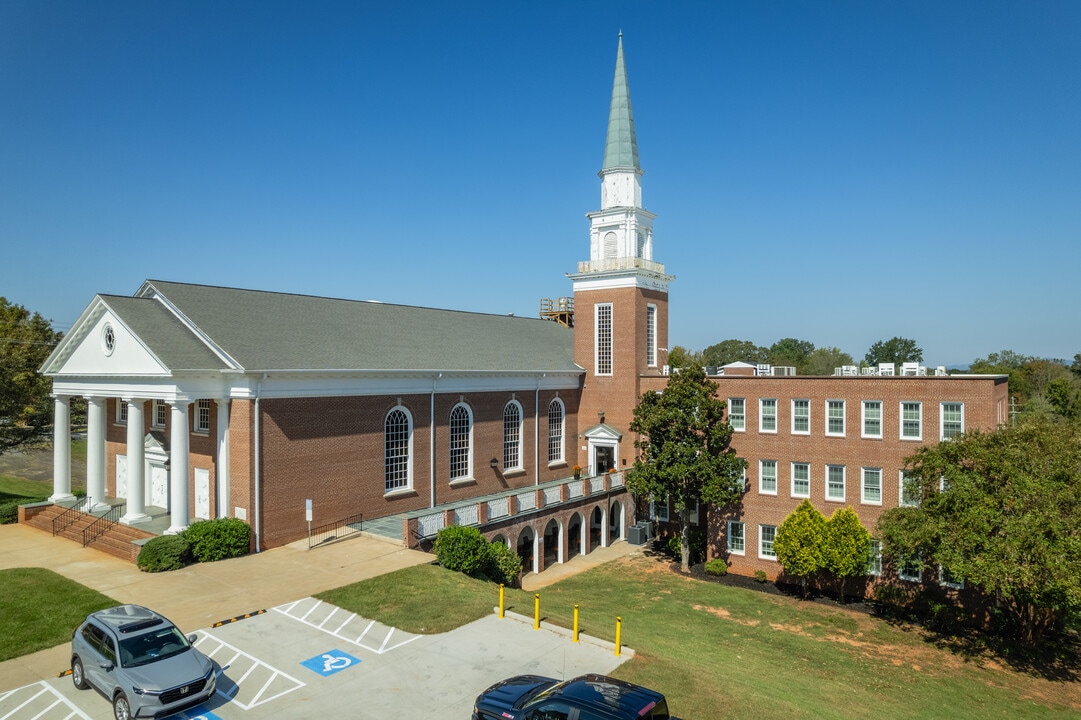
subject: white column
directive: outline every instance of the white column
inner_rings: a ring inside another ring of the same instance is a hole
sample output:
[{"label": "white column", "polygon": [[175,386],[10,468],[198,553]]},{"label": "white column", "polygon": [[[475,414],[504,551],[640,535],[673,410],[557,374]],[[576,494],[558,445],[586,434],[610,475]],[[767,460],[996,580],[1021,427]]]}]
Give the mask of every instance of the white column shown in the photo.
[{"label": "white column", "polygon": [[217,460],[215,473],[217,493],[217,517],[221,518],[230,517],[230,449],[229,442],[230,436],[229,429],[230,401],[227,397],[223,399],[216,399],[217,411]]},{"label": "white column", "polygon": [[140,399],[127,399],[127,430],[126,447],[128,463],[127,470],[128,493],[126,513],[120,520],[121,523],[131,525],[149,521],[151,517],[145,513],[145,487],[144,468],[145,464],[144,413],[144,401]]},{"label": "white column", "polygon": [[106,402],[105,398],[95,397],[87,397],[88,406],[87,473],[87,496],[90,511],[104,510],[109,507],[105,502],[105,414]]},{"label": "white column", "polygon": [[56,395],[54,402],[54,493],[49,499],[54,503],[71,501],[75,498],[71,491],[71,441],[70,418],[70,397]]},{"label": "white column", "polygon": [[190,493],[189,462],[189,400],[176,400],[171,403],[170,464],[169,477],[170,499],[170,525],[165,534],[176,534],[185,529],[190,523],[189,500]]}]

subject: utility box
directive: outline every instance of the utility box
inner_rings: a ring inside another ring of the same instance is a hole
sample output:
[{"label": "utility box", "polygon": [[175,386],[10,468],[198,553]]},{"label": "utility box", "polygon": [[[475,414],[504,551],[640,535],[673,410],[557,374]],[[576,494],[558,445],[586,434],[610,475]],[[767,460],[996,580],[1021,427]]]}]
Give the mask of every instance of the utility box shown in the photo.
[{"label": "utility box", "polygon": [[641,545],[645,544],[647,538],[645,529],[637,525],[633,525],[628,528],[628,543],[632,545]]}]

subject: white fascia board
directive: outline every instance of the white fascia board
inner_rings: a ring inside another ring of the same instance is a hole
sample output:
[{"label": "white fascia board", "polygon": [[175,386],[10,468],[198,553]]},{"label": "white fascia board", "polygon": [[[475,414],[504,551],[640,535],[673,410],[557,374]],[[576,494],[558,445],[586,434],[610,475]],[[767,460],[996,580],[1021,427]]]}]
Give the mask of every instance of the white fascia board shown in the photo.
[{"label": "white fascia board", "polygon": [[258,375],[252,374],[246,375],[246,381],[233,384],[232,397],[288,398],[293,397],[327,397],[428,394],[496,392],[516,392],[521,393],[539,390],[577,390],[580,384],[580,373],[519,374],[430,372],[417,373],[411,372],[345,373],[338,375],[308,372],[285,372],[277,371]]},{"label": "white fascia board", "polygon": [[629,288],[638,288],[668,292],[670,282],[676,278],[673,276],[642,272],[613,271],[595,273],[567,274],[573,282],[573,291],[607,290]]},{"label": "white fascia board", "polygon": [[[58,355],[46,374],[54,378],[66,376],[83,377],[168,377],[171,371],[143,341],[140,337],[130,330],[102,298],[98,297],[92,305],[93,310],[80,317],[80,325],[72,344],[66,346],[62,355]],[[102,339],[105,326],[112,327],[114,339],[113,349],[106,353]]]}]

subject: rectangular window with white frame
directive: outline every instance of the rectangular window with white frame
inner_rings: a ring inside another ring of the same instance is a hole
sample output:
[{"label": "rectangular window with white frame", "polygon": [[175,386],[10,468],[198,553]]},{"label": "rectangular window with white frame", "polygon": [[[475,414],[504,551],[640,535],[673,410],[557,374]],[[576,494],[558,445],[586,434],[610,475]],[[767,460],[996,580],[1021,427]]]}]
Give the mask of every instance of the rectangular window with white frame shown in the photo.
[{"label": "rectangular window with white frame", "polygon": [[845,400],[826,400],[826,435],[843,437],[845,434]]},{"label": "rectangular window with white frame", "polygon": [[940,440],[947,440],[964,433],[964,404],[959,402],[944,402],[940,404],[940,427],[941,429]]},{"label": "rectangular window with white frame", "polygon": [[613,305],[609,303],[600,303],[595,306],[595,375],[612,375],[613,371]]},{"label": "rectangular window with white frame", "polygon": [[774,546],[776,531],[776,526],[768,525],[759,525],[759,558],[775,560],[777,556]]},{"label": "rectangular window with white frame", "polygon": [[657,330],[656,326],[657,320],[657,306],[653,304],[648,304],[646,308],[646,363],[648,367],[656,367],[657,363]]},{"label": "rectangular window with white frame", "polygon": [[728,403],[728,412],[729,422],[734,431],[742,432],[745,431],[746,410],[745,398],[729,398]]},{"label": "rectangular window with white frame", "polygon": [[917,478],[911,477],[902,469],[899,474],[899,506],[914,507],[920,506],[921,493]]},{"label": "rectangular window with white frame", "polygon": [[653,516],[657,522],[669,522],[669,512],[668,501],[667,498],[660,501],[654,500],[652,504]]},{"label": "rectangular window with white frame", "polygon": [[776,399],[759,399],[759,431],[765,433],[777,433],[777,403]]},{"label": "rectangular window with white frame", "polygon": [[922,562],[918,554],[915,558],[903,559],[898,568],[898,575],[901,580],[918,583],[922,581]]},{"label": "rectangular window with white frame", "polygon": [[745,526],[743,522],[730,520],[727,524],[728,528],[728,551],[732,554],[745,555]]},{"label": "rectangular window with white frame", "polygon": [[868,567],[868,574],[878,576],[882,575],[882,561],[881,540],[871,538],[870,543],[870,559]]},{"label": "rectangular window with white frame", "polygon": [[196,401],[196,409],[194,427],[194,433],[205,434],[209,433],[210,427],[210,416],[211,408],[209,399],[200,399]]},{"label": "rectangular window with white frame", "polygon": [[809,434],[810,430],[810,400],[806,399],[792,399],[792,426],[791,430],[792,434]]},{"label": "rectangular window with white frame", "polygon": [[811,485],[810,478],[810,464],[805,462],[793,462],[791,465],[791,493],[792,497],[803,498],[809,498]]},{"label": "rectangular window with white frame", "polygon": [[922,402],[901,402],[900,407],[901,432],[900,436],[902,440],[922,440]]},{"label": "rectangular window with white frame", "polygon": [[777,462],[773,460],[760,460],[759,465],[759,490],[760,494],[777,495]]},{"label": "rectangular window with white frame", "polygon": [[949,570],[949,569],[940,565],[938,569],[940,584],[945,587],[958,590],[963,589],[964,585],[963,578]]},{"label": "rectangular window with white frame", "polygon": [[826,490],[825,499],[828,501],[835,501],[844,502],[846,498],[845,477],[845,465],[826,465]]},{"label": "rectangular window with white frame", "polygon": [[861,502],[864,504],[881,505],[882,501],[882,469],[875,467],[863,467],[861,470],[862,477],[861,488]]},{"label": "rectangular window with white frame", "polygon": [[158,428],[165,428],[169,412],[169,406],[162,400],[155,400],[153,406],[153,411],[152,426]]},{"label": "rectangular window with white frame", "polygon": [[882,439],[882,402],[875,400],[866,400],[862,402],[862,437]]},{"label": "rectangular window with white frame", "polygon": [[115,423],[119,425],[126,425],[128,416],[128,404],[122,399],[119,398],[115,400],[116,406],[115,419]]}]

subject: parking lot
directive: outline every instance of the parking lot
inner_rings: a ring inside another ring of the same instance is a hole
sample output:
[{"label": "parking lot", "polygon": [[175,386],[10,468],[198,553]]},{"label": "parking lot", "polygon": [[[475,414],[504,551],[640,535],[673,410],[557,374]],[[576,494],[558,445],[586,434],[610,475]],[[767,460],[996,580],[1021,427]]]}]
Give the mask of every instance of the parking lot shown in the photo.
[{"label": "parking lot", "polygon": [[[617,658],[612,645],[586,638],[575,644],[565,630],[544,626],[534,631],[531,619],[509,614],[501,620],[495,613],[449,633],[434,635],[413,635],[349,613],[309,597],[218,627],[199,630],[196,646],[221,668],[214,700],[172,717],[187,720],[224,720],[314,717],[386,718],[390,717],[469,718],[476,694],[496,681],[515,674],[532,673],[562,678],[589,672],[609,673],[634,653],[625,648]],[[31,718],[39,720],[105,720],[112,717],[110,703],[93,690],[77,691],[68,676],[47,678],[21,687],[0,689],[0,720]]]}]

